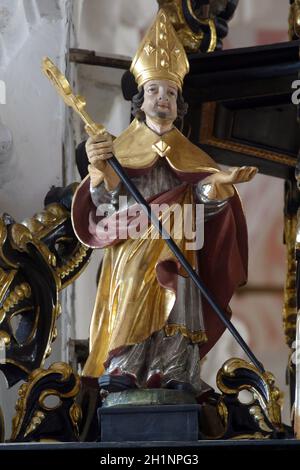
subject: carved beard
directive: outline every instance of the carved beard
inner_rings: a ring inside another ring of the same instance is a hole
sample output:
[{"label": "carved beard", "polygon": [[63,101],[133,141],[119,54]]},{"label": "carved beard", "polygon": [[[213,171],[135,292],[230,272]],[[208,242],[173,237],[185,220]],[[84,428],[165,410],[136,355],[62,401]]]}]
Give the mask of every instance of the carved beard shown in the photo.
[{"label": "carved beard", "polygon": [[158,110],[157,115],[160,119],[166,119],[167,115],[167,113],[165,112],[159,111]]}]

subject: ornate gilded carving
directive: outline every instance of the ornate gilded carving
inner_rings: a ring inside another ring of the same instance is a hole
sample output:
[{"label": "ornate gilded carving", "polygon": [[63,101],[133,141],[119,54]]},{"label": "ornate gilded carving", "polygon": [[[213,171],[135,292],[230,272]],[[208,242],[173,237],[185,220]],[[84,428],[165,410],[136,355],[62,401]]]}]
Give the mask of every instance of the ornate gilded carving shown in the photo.
[{"label": "ornate gilded carving", "polygon": [[[257,435],[267,437],[271,437],[275,433],[282,430],[281,416],[282,394],[275,385],[274,376],[269,372],[260,373],[256,367],[242,359],[232,358],[227,361],[219,371],[217,375],[217,386],[223,394],[218,401],[217,410],[225,429],[222,438],[246,438],[251,435],[253,439]],[[242,403],[239,398],[239,393],[246,389],[251,394],[252,398],[249,403]],[[240,424],[238,428],[234,425],[236,412],[239,414]]]},{"label": "ornate gilded carving", "polygon": [[[50,366],[48,370],[41,369],[37,369],[30,374],[28,381],[21,386],[19,390],[19,398],[16,405],[16,414],[13,420],[13,427],[11,441],[17,442],[38,441],[46,439],[51,439],[61,441],[78,440],[79,436],[79,431],[78,427],[81,419],[81,407],[74,401],[79,392],[80,386],[80,380],[78,376],[73,373],[72,369],[68,364],[62,363],[55,363]],[[49,397],[57,397],[58,401],[54,406],[47,404],[46,399]],[[51,422],[51,426],[47,425]]]},{"label": "ornate gilded carving", "polygon": [[[12,259],[9,240],[8,239],[8,232],[7,227],[10,220],[7,223],[6,218],[4,215],[0,218],[0,260],[2,260],[6,266],[7,266],[11,269],[12,268],[17,268],[18,266],[14,260]],[[1,293],[2,291],[2,284],[1,286]],[[2,275],[3,277],[3,272]]]},{"label": "ornate gilded carving", "polygon": [[[73,273],[76,269],[84,264],[84,262],[88,255],[89,249],[83,245],[82,244],[79,248],[65,265],[60,266],[55,270],[62,281]],[[68,284],[64,283],[64,287],[75,280],[79,275],[81,271],[75,275],[77,276],[68,281]]]},{"label": "ornate gilded carving", "polygon": [[256,432],[252,434],[242,434],[235,437],[232,437],[232,440],[239,440],[243,439],[247,440],[251,440],[260,439],[258,440],[265,439],[269,439],[269,436],[267,436],[261,433],[257,432]]},{"label": "ornate gilded carving", "polygon": [[157,152],[160,157],[164,157],[165,156],[170,152],[171,148],[170,146],[161,139],[159,141],[152,145],[152,149],[156,152]]},{"label": "ornate gilded carving", "polygon": [[73,184],[66,188],[51,190],[47,197],[48,202],[45,209],[20,224],[15,223],[9,216],[3,216],[0,220],[0,329],[6,345],[6,356],[5,363],[0,363],[0,370],[4,371],[9,387],[21,379],[25,379],[31,371],[42,366],[46,357],[51,354],[51,345],[57,336],[56,321],[60,311],[60,305],[58,301],[59,291],[75,280],[86,266],[90,256],[91,252],[78,241],[73,231],[70,214],[71,200],[77,184]]},{"label": "ornate gilded carving", "polygon": [[287,265],[286,278],[284,292],[283,322],[284,330],[287,344],[291,347],[295,339],[296,329],[297,307],[297,297],[296,276],[297,266],[295,253],[296,245],[296,237],[300,229],[298,225],[297,216],[295,215],[286,215],[284,221],[284,237],[286,246],[287,260]]},{"label": "ornate gilded carving", "polygon": [[30,434],[36,430],[36,429],[41,423],[45,418],[45,414],[44,413],[40,411],[36,411],[34,414],[30,423],[27,427],[24,434],[24,437],[26,437]]},{"label": "ornate gilded carving", "polygon": [[0,310],[0,324],[4,319],[5,315],[14,307],[23,300],[31,297],[31,289],[29,284],[27,283],[22,283],[18,285],[16,285],[16,287],[12,290],[11,290],[5,299]]},{"label": "ornate gilded carving", "polygon": [[252,415],[253,416],[255,421],[257,422],[259,427],[262,431],[269,432],[271,433],[273,430],[267,424],[265,420],[265,417],[261,410],[260,406],[256,405],[254,406],[252,406],[249,410],[250,415]]},{"label": "ornate gilded carving", "polygon": [[209,28],[211,33],[211,38],[207,53],[215,50],[217,42],[216,28],[212,18],[202,18],[195,13],[192,6],[191,1],[187,0],[186,7],[191,16],[197,24],[199,28],[198,32],[193,31],[187,22],[185,18],[182,6],[182,0],[158,0],[159,6],[165,10],[175,29],[177,34],[187,52],[196,52],[199,50],[204,37],[204,32],[200,30],[200,26],[205,26]]},{"label": "ornate gilded carving", "polygon": [[300,1],[298,0],[294,0],[292,4],[291,2],[289,14],[289,39],[292,40],[300,38]]},{"label": "ornate gilded carving", "polygon": [[228,22],[231,20],[238,5],[238,0],[212,0],[208,1],[198,0],[157,0],[160,7],[164,8],[168,15],[181,41],[188,52],[211,52],[222,47],[222,41],[228,32]]},{"label": "ornate gilded carving", "polygon": [[9,344],[11,340],[10,336],[7,332],[0,330],[0,344],[1,346],[1,341],[5,344],[3,345],[7,345]]},{"label": "ornate gilded carving", "polygon": [[78,403],[74,402],[70,408],[69,413],[69,415],[73,424],[73,425],[77,432],[78,434],[78,426],[82,419],[82,412],[81,408]]},{"label": "ornate gilded carving", "polygon": [[[3,298],[8,289],[12,282],[16,273],[16,270],[8,271],[9,272],[4,271],[0,266],[0,298]],[[1,315],[0,317],[0,323],[1,321]]]},{"label": "ornate gilded carving", "polygon": [[207,341],[207,337],[205,332],[200,332],[194,333],[190,332],[187,328],[182,325],[176,324],[166,324],[164,328],[165,332],[167,336],[171,336],[180,332],[180,334],[184,336],[189,338],[192,342],[202,343]]}]

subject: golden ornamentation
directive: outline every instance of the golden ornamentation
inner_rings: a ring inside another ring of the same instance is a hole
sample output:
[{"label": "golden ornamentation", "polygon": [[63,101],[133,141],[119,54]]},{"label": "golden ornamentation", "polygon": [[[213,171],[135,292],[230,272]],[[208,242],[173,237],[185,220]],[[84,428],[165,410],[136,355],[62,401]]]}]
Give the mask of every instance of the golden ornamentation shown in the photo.
[{"label": "golden ornamentation", "polygon": [[25,299],[26,298],[30,298],[31,294],[31,289],[29,284],[27,283],[23,283],[21,284],[16,286],[9,294],[5,300],[2,305],[2,307],[0,310],[0,324],[4,319],[6,314],[21,301]]},{"label": "golden ornamentation", "polygon": [[9,335],[6,331],[0,330],[0,345],[2,341],[5,345],[8,345],[10,343],[11,339]]},{"label": "golden ornamentation", "polygon": [[215,115],[217,103],[213,102],[203,103],[202,110],[202,115],[200,133],[200,144],[209,145],[213,147],[229,150],[234,152],[252,156],[272,161],[290,166],[295,167],[296,163],[296,159],[282,154],[260,149],[243,144],[239,144],[231,141],[218,138],[214,136]]},{"label": "golden ornamentation", "polygon": [[192,332],[188,330],[185,326],[181,325],[173,324],[169,324],[169,323],[165,325],[164,329],[167,336],[172,336],[180,332],[181,335],[188,338],[194,343],[203,343],[207,341],[207,337],[205,333],[206,332],[201,331],[197,332]]},{"label": "golden ornamentation", "polygon": [[[160,7],[165,10],[175,30],[177,35],[187,52],[198,52],[204,37],[203,31],[196,33],[191,30],[186,21],[182,9],[182,0],[157,0]],[[208,52],[211,52],[215,50],[217,43],[217,35],[215,25],[213,18],[200,18],[195,15],[190,0],[189,0],[187,5],[190,13],[197,21],[201,25],[209,26],[211,34],[211,40],[208,48]]]},{"label": "golden ornamentation", "polygon": [[[19,397],[16,404],[16,414],[13,419],[12,424],[12,433],[11,440],[14,441],[19,434],[27,409],[27,403],[31,393],[37,382],[51,374],[56,373],[61,375],[61,381],[67,381],[71,374],[73,374],[73,370],[69,364],[59,362],[51,365],[48,370],[40,369],[36,369],[30,374],[26,383],[22,384],[18,391]],[[61,393],[56,390],[46,390],[42,392],[39,398],[39,404],[44,411],[49,411],[50,408],[47,407],[44,402],[47,396],[53,395],[58,397],[59,399],[64,398],[75,398],[79,392],[80,388],[80,377],[75,374],[76,380],[74,387],[68,393]],[[25,437],[39,426],[45,417],[44,413],[38,410],[33,417],[25,432]],[[79,417],[79,412],[77,409],[75,414],[75,410],[73,415]]]},{"label": "golden ornamentation", "polygon": [[170,80],[176,83],[179,88],[182,89],[183,80],[189,69],[189,63],[183,46],[178,38],[174,29],[165,11],[160,9],[153,24],[151,26],[145,36],[132,62],[130,70],[132,72],[139,87],[142,87],[148,80]]},{"label": "golden ornamentation", "polygon": [[49,343],[47,347],[47,349],[46,347],[44,358],[46,359],[51,355],[52,351],[52,347]]},{"label": "golden ornamentation", "polygon": [[26,245],[31,242],[33,242],[33,237],[29,229],[23,225],[17,223],[12,225],[11,230],[11,239],[16,249],[22,251],[26,251]]},{"label": "golden ornamentation", "polygon": [[58,333],[58,332],[56,325],[53,329],[53,332],[51,340],[53,343],[57,337]]},{"label": "golden ornamentation", "polygon": [[267,424],[265,421],[265,418],[263,413],[262,412],[260,407],[256,405],[257,406],[252,406],[249,411],[249,413],[253,416],[255,420],[258,424],[261,430],[267,432],[272,432],[272,430]]},{"label": "golden ornamentation", "polygon": [[61,306],[59,302],[57,302],[55,306],[54,306],[52,310],[51,321],[51,326],[47,346],[46,346],[43,358],[41,362],[41,366],[43,366],[46,359],[47,358],[51,355],[52,349],[51,345],[55,339],[57,335],[57,327],[55,326],[55,322],[60,314],[61,312]]},{"label": "golden ornamentation", "polygon": [[[189,12],[194,19],[199,23],[203,25],[209,26],[211,35],[210,43],[207,52],[212,52],[216,49],[217,43],[217,34],[214,20],[213,18],[201,19],[197,16],[195,14],[193,10],[191,0],[187,0],[187,5]],[[196,35],[199,36],[200,32]],[[198,50],[200,46],[200,44],[199,43]]]},{"label": "golden ornamentation", "polygon": [[67,220],[69,216],[69,211],[61,205],[57,203],[54,203],[49,205],[42,211],[38,213],[32,217],[24,220],[21,224],[27,227],[34,237],[36,239],[40,240],[46,236],[51,231]]},{"label": "golden ornamentation", "polygon": [[34,414],[30,423],[26,429],[24,436],[25,437],[34,431],[41,423],[45,418],[45,414],[44,413],[40,411],[36,411]]},{"label": "golden ornamentation", "polygon": [[[0,219],[0,256],[4,263],[11,268],[16,268],[6,272],[6,270],[0,267],[0,324],[4,320],[6,316],[12,309],[16,310],[14,314],[24,313],[24,309],[17,310],[19,302],[31,297],[31,289],[29,284],[25,283],[16,286],[10,291],[12,283],[17,273],[18,266],[5,257],[3,247],[4,243],[8,242],[15,250],[28,252],[27,244],[29,243],[35,246],[42,255],[52,272],[56,285],[58,291],[74,281],[81,273],[86,266],[84,259],[88,254],[88,249],[77,242],[73,255],[69,256],[65,265],[56,267],[56,258],[55,254],[51,252],[43,241],[44,236],[45,237],[70,218],[70,212],[65,208],[59,204],[54,203],[47,206],[46,209],[26,220],[21,224],[11,224],[8,232],[4,219]],[[55,321],[60,313],[60,306],[57,304],[53,309],[51,320],[52,324],[49,334],[49,339],[41,363],[42,367],[44,360],[51,354],[51,344],[57,335],[57,329],[55,329]],[[36,332],[36,327],[39,313],[39,309],[36,316],[35,324],[30,335],[26,342],[30,341]],[[6,358],[6,362],[14,364],[28,373],[28,370],[12,359]],[[11,338],[5,334],[5,341],[7,345]],[[72,277],[72,271],[76,269],[76,274]],[[81,269],[77,269],[80,263],[82,265]],[[68,279],[63,283],[67,275]]]},{"label": "golden ornamentation", "polygon": [[[86,257],[88,249],[87,247],[82,245],[72,258],[64,265],[56,269],[56,272],[61,279],[63,279],[66,277],[81,264],[85,257]],[[72,281],[73,283],[73,278]]]},{"label": "golden ornamentation", "polygon": [[[0,266],[0,301],[2,300],[13,280],[15,276],[17,271],[16,270],[12,270],[8,272],[5,272]],[[1,322],[1,316],[0,318],[0,324]]]},{"label": "golden ornamentation", "polygon": [[73,426],[78,428],[78,426],[82,418],[82,411],[80,406],[76,403],[74,403],[71,407],[69,412],[71,420],[72,420]]},{"label": "golden ornamentation", "polygon": [[[20,387],[18,391],[19,398],[16,403],[15,410],[16,410],[16,414],[13,419],[12,422],[12,434],[11,438],[13,441],[16,437],[18,432],[19,431],[26,412],[26,404],[25,400],[26,394],[28,388],[32,388],[29,383],[25,383],[20,386]],[[31,378],[32,374],[29,376],[29,380]]]},{"label": "golden ornamentation", "polygon": [[294,353],[290,358],[290,362],[293,362],[292,377],[294,376],[295,380],[294,402],[292,407],[291,420],[293,424],[295,438],[299,440],[300,438],[300,385],[299,381],[300,377],[299,362],[299,353],[300,331],[300,317],[299,312],[297,316],[296,329],[296,334],[294,348]]},{"label": "golden ornamentation", "polygon": [[[221,369],[218,371],[217,378],[217,385],[222,393],[235,395],[242,390],[247,390],[252,393],[253,397],[257,399],[261,407],[270,421],[275,427],[280,428],[281,426],[281,410],[283,394],[275,385],[275,380],[273,374],[269,372],[262,373],[253,365],[242,359],[236,358],[232,358],[225,362]],[[266,399],[260,394],[254,386],[245,384],[231,388],[225,385],[222,378],[231,377],[235,377],[236,371],[241,368],[254,372],[260,379],[264,385],[264,389],[267,391],[267,395]]]},{"label": "golden ornamentation", "polygon": [[217,411],[222,421],[222,423],[224,427],[224,429],[226,429],[228,425],[228,411],[227,407],[223,401],[221,400],[220,400],[217,405]]},{"label": "golden ornamentation", "polygon": [[294,0],[294,3],[290,5],[289,18],[289,30],[288,32],[289,36],[289,40],[294,40],[292,39],[300,38],[300,0]]},{"label": "golden ornamentation", "polygon": [[52,267],[56,267],[56,257],[48,248],[44,243],[40,242],[38,238],[35,238],[28,228],[24,224],[12,224],[11,233],[11,241],[14,248],[18,250],[27,252],[27,246],[29,242],[36,246],[39,251],[43,256],[47,263]]},{"label": "golden ornamentation", "polygon": [[299,246],[296,243],[299,232],[300,235],[300,227],[298,224],[297,215],[285,216],[284,223],[284,237],[286,246],[287,260],[287,268],[284,292],[283,323],[286,341],[290,348],[295,340],[296,332],[297,306],[297,297],[296,276],[297,266],[295,249]]},{"label": "golden ornamentation", "polygon": [[7,228],[3,219],[3,217],[1,217],[0,220],[0,259],[2,259],[7,265],[8,266],[12,268],[17,268],[17,265],[5,256],[3,249],[3,247],[5,243],[7,240],[8,235]]},{"label": "golden ornamentation", "polygon": [[253,434],[243,434],[236,436],[230,439],[233,440],[240,440],[244,439],[247,440],[264,439],[269,439],[269,436],[267,436],[261,433],[257,432]]},{"label": "golden ornamentation", "polygon": [[85,98],[79,95],[75,96],[72,92],[70,85],[66,78],[48,57],[44,57],[42,65],[42,69],[46,76],[52,83],[61,97],[63,98],[64,102],[74,110],[78,114],[85,124],[85,129],[87,133],[91,136],[96,136],[102,134],[106,132],[104,126],[95,123],[88,114],[85,110],[86,104]]},{"label": "golden ornamentation", "polygon": [[[29,229],[33,237],[33,242],[44,255],[49,265],[54,268],[54,270],[57,286],[59,290],[66,287],[74,281],[79,276],[86,266],[85,264],[77,273],[66,282],[62,283],[62,281],[68,276],[83,262],[85,257],[87,256],[88,248],[84,246],[80,246],[66,263],[61,266],[57,266],[56,256],[48,250],[47,246],[42,241],[50,232],[54,230],[66,221],[70,216],[70,212],[57,202],[49,205],[42,211],[29,218],[21,223],[28,229]],[[72,241],[72,238],[68,237],[62,237],[57,240],[57,242],[65,241]],[[74,191],[78,184],[74,182]]]},{"label": "golden ornamentation", "polygon": [[152,145],[152,149],[161,157],[164,157],[170,152],[171,148],[171,147],[167,145],[162,139]]}]

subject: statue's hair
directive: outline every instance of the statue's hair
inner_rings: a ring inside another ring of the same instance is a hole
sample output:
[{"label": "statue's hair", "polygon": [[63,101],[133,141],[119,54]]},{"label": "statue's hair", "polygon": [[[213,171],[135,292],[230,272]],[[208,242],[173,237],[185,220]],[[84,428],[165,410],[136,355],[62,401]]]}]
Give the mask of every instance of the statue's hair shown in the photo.
[{"label": "statue's hair", "polygon": [[[138,120],[143,121],[145,120],[145,114],[141,109],[144,99],[144,90],[143,88],[138,91],[138,93],[133,96],[132,101],[132,105],[131,109],[132,115],[138,119]],[[187,113],[188,109],[188,105],[184,100],[184,99],[180,90],[178,91],[177,102],[177,119],[182,120]]]}]

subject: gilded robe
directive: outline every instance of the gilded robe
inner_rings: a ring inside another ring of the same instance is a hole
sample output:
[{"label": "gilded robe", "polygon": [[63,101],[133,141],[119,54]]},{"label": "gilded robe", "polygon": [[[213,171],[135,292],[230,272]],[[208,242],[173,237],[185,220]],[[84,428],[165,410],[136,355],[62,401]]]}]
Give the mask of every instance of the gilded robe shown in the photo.
[{"label": "gilded robe", "polygon": [[[216,316],[207,302],[202,298],[202,304],[205,327],[192,332],[186,325],[173,324],[168,321],[176,300],[178,277],[186,275],[164,241],[151,237],[134,240],[122,240],[117,236],[109,236],[105,239],[98,239],[96,229],[99,218],[91,198],[89,176],[80,185],[74,197],[72,211],[73,227],[79,239],[89,247],[105,249],[100,280],[91,324],[90,347],[90,354],[83,373],[89,376],[100,376],[111,358],[117,356],[125,347],[141,343],[163,328],[170,336],[178,331],[199,345],[201,356],[205,355],[225,330],[223,325]],[[148,203],[189,204],[195,205],[195,185],[209,174],[219,171],[214,161],[204,152],[192,144],[175,128],[162,136],[158,136],[143,123],[136,120],[114,141],[114,153],[130,177],[134,178],[150,174],[160,158],[164,158],[171,172],[175,174],[179,184],[173,188],[148,198]],[[247,234],[245,221],[239,197],[236,193],[221,212],[205,223],[204,248],[196,252],[187,251],[185,238],[175,241],[199,273],[204,283],[220,306],[230,315],[228,305],[235,288],[246,281],[247,271]],[[165,151],[164,156],[159,156],[161,149]],[[148,235],[155,229],[149,226]]]}]

